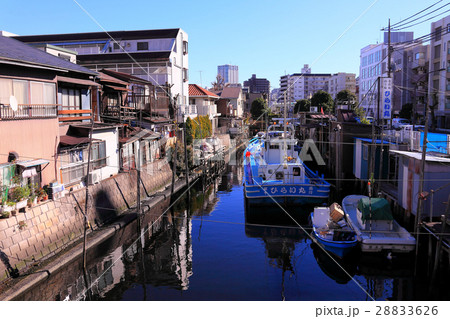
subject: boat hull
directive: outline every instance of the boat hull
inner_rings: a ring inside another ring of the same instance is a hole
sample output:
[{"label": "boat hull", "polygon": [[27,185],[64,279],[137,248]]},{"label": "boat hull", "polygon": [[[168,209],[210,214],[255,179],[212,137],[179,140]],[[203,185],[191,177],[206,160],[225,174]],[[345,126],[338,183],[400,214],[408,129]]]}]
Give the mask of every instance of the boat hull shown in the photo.
[{"label": "boat hull", "polygon": [[388,251],[395,253],[408,253],[415,250],[416,241],[414,237],[411,236],[407,230],[402,227],[394,220],[393,223],[393,231],[378,231],[374,230],[373,232],[363,229],[358,222],[357,213],[356,211],[358,200],[367,196],[359,195],[351,195],[344,198],[342,202],[342,206],[345,212],[349,217],[351,226],[354,230],[360,243],[361,250],[362,252],[373,253]]},{"label": "boat hull", "polygon": [[[324,249],[340,258],[343,258],[351,252],[356,247],[358,243],[357,239],[342,241],[328,240],[321,236],[315,224],[313,226],[313,236],[317,239],[317,243],[323,247]],[[311,214],[311,220],[313,220],[313,214]]]},{"label": "boat hull", "polygon": [[250,185],[244,184],[244,194],[248,204],[255,205],[273,204],[294,205],[320,204],[328,201],[330,188],[329,185],[319,186],[311,184],[303,185],[287,184],[269,185],[271,184],[259,185]]}]

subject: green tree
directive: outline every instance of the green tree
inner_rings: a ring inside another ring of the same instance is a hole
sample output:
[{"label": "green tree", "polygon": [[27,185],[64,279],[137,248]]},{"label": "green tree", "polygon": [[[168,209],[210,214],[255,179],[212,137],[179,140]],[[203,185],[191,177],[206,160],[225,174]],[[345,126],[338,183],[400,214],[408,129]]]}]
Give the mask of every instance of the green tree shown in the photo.
[{"label": "green tree", "polygon": [[266,101],[262,98],[256,98],[252,103],[250,111],[252,118],[256,120],[261,119],[263,114],[266,113],[267,115],[270,111],[267,106]]},{"label": "green tree", "polygon": [[194,139],[201,139],[206,137],[210,137],[212,134],[212,124],[207,115],[203,116],[198,116],[193,120],[191,121],[192,127],[192,135]]},{"label": "green tree", "polygon": [[294,113],[303,112],[308,112],[310,111],[311,101],[307,99],[300,99],[302,100],[297,100],[295,105],[294,108]]},{"label": "green tree", "polygon": [[314,106],[318,106],[320,110],[321,107],[322,108],[324,112],[330,113],[334,111],[334,102],[330,94],[322,90],[319,90],[312,96],[311,101],[311,105]]},{"label": "green tree", "polygon": [[336,95],[335,104],[338,105],[349,105],[351,109],[352,108],[356,101],[356,95],[354,94],[348,90],[342,90]]},{"label": "green tree", "polygon": [[413,107],[412,103],[407,103],[403,105],[401,111],[400,109],[399,115],[401,118],[410,119],[411,119],[413,112]]},{"label": "green tree", "polygon": [[371,124],[369,120],[367,120],[366,115],[364,108],[360,107],[355,107],[354,106],[353,111],[355,115],[355,116],[359,117],[359,120],[361,124]]},{"label": "green tree", "polygon": [[193,123],[191,119],[188,117],[186,120],[185,124],[186,130],[186,141],[187,145],[192,145],[194,137]]}]

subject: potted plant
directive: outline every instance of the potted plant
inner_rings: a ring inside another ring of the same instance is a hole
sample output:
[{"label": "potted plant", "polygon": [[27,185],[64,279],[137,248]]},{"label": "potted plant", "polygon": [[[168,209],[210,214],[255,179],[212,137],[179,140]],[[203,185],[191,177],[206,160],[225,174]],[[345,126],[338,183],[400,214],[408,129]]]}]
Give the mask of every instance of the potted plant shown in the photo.
[{"label": "potted plant", "polygon": [[1,210],[0,208],[1,217],[6,218],[10,217],[11,213],[14,216],[16,212],[15,207],[16,203],[11,201],[7,201],[5,204],[5,202],[0,206]]},{"label": "potted plant", "polygon": [[0,213],[0,217],[3,218],[9,218],[11,213],[8,211],[1,211]]},{"label": "potted plant", "polygon": [[28,198],[27,205],[30,209],[33,205],[34,203],[35,205],[37,201],[36,197],[37,199],[37,196],[33,194],[34,195],[32,195]]},{"label": "potted plant", "polygon": [[30,195],[30,190],[28,186],[19,186],[14,188],[13,187],[12,192],[11,199],[16,202],[16,209],[18,210],[27,206],[27,202],[28,198]]},{"label": "potted plant", "polygon": [[45,190],[42,187],[38,189],[37,192],[38,200],[40,201],[49,199],[48,198],[48,196]]}]

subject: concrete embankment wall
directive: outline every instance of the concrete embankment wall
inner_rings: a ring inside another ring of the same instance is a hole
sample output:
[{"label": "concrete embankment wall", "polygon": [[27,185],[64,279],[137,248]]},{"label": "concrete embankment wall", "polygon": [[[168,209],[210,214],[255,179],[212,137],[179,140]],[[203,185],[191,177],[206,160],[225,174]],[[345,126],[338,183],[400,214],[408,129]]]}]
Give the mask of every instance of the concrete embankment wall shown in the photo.
[{"label": "concrete embankment wall", "polygon": [[[85,207],[85,188],[69,193],[64,197],[55,201],[50,200],[30,208],[27,208],[25,213],[20,213],[7,219],[0,219],[0,281],[8,276],[7,268],[8,264],[21,270],[30,264],[43,258],[57,253],[67,246],[83,236],[84,221],[82,212]],[[136,203],[136,190],[137,176],[136,171],[121,173],[89,187],[88,218],[90,225],[94,229],[107,224]],[[171,181],[172,173],[170,166],[164,159],[153,163],[149,164],[141,170],[141,199]],[[21,221],[25,222],[26,226],[18,227]]]}]

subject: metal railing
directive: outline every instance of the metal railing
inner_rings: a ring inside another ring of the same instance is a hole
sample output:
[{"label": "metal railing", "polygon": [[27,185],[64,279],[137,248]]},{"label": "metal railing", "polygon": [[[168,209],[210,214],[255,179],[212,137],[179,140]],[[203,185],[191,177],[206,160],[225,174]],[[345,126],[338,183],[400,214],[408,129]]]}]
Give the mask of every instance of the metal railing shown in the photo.
[{"label": "metal railing", "polygon": [[[61,173],[62,181],[64,185],[73,184],[82,181],[85,177],[87,173],[87,162],[81,162],[79,163],[69,164],[69,166],[63,167],[61,169]],[[103,157],[105,158],[95,159],[91,161],[91,165],[92,172],[108,165],[109,157]]]},{"label": "metal railing", "polygon": [[87,120],[91,119],[92,110],[90,109],[73,109],[76,107],[68,106],[62,106],[60,110],[58,110],[58,115],[60,123],[61,122],[74,121],[78,121]]},{"label": "metal railing", "polygon": [[421,151],[420,140],[420,131],[412,131],[412,124],[411,128],[407,128],[399,130],[400,131],[394,130],[388,130],[384,131],[384,140],[392,142],[396,144],[408,144],[408,151]]},{"label": "metal railing", "polygon": [[41,118],[57,118],[57,112],[58,104],[19,104],[16,110],[13,110],[9,104],[0,104],[0,120],[19,120]]}]

